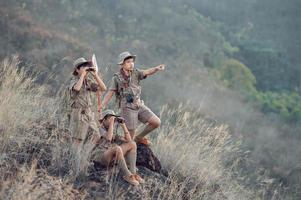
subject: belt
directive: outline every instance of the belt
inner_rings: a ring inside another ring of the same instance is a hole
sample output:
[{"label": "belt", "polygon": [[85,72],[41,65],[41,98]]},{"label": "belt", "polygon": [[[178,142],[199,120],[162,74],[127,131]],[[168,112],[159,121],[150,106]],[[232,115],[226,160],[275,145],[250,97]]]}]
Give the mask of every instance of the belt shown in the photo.
[{"label": "belt", "polygon": [[80,110],[81,115],[82,114],[85,114],[89,112],[87,110],[91,108],[87,107],[80,107],[78,108],[71,108],[75,110]]},{"label": "belt", "polygon": [[82,105],[76,102],[74,102],[71,104],[71,108],[74,109],[82,109],[80,108],[84,109],[87,109],[91,107],[91,105]]}]

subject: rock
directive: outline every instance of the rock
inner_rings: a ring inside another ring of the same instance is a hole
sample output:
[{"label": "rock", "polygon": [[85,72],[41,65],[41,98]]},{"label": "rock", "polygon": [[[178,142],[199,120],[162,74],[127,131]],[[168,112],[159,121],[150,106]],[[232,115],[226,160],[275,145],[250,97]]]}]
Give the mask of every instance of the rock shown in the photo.
[{"label": "rock", "polygon": [[155,172],[160,173],[162,169],[161,163],[160,162],[156,156],[154,154],[150,147],[147,146],[143,144],[137,144],[137,166],[139,166],[147,168]]}]

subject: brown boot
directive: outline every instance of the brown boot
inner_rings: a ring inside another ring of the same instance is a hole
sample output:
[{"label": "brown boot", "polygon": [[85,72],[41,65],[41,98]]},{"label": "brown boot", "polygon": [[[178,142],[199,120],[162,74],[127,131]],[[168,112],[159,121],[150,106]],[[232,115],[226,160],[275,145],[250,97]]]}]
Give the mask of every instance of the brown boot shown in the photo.
[{"label": "brown boot", "polygon": [[145,181],[142,177],[137,174],[134,175],[135,178],[140,184],[144,184],[145,182]]},{"label": "brown boot", "polygon": [[138,186],[139,184],[140,183],[136,180],[135,175],[131,175],[127,176],[123,176],[123,179],[129,183],[135,186]]},{"label": "brown boot", "polygon": [[135,138],[135,142],[138,143],[143,144],[147,146],[150,146],[151,145],[151,141],[145,137],[141,138],[142,139]]}]

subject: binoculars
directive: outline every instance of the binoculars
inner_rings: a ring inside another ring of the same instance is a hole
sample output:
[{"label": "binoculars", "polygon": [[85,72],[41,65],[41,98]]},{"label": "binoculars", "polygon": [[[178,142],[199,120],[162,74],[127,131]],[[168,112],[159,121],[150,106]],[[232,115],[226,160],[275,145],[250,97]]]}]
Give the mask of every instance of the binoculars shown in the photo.
[{"label": "binoculars", "polygon": [[116,117],[115,120],[116,122],[120,123],[124,123],[125,122],[124,118],[120,117]]},{"label": "binoculars", "polygon": [[134,96],[132,94],[128,94],[126,97],[127,104],[128,103],[133,103],[134,101]]},{"label": "binoculars", "polygon": [[89,67],[85,70],[88,71],[95,71],[95,69],[91,67]]}]

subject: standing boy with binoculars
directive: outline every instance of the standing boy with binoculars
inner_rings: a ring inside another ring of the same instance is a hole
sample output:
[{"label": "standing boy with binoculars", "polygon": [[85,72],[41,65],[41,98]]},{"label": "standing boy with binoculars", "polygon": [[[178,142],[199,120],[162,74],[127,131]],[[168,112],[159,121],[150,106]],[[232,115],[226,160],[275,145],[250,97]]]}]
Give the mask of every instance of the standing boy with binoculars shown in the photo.
[{"label": "standing boy with binoculars", "polygon": [[[89,148],[91,149],[95,146],[99,139],[100,135],[96,122],[94,118],[94,114],[91,109],[92,104],[91,99],[91,93],[105,91],[106,87],[104,83],[97,73],[95,68],[92,63],[83,58],[78,58],[74,63],[73,78],[72,78],[68,88],[69,90],[70,100],[69,104],[71,108],[70,123],[70,129],[73,135],[73,143],[78,151],[79,150],[87,136],[88,131],[89,127],[92,131],[92,144]],[[88,74],[92,74],[94,81],[88,80]]]}]

